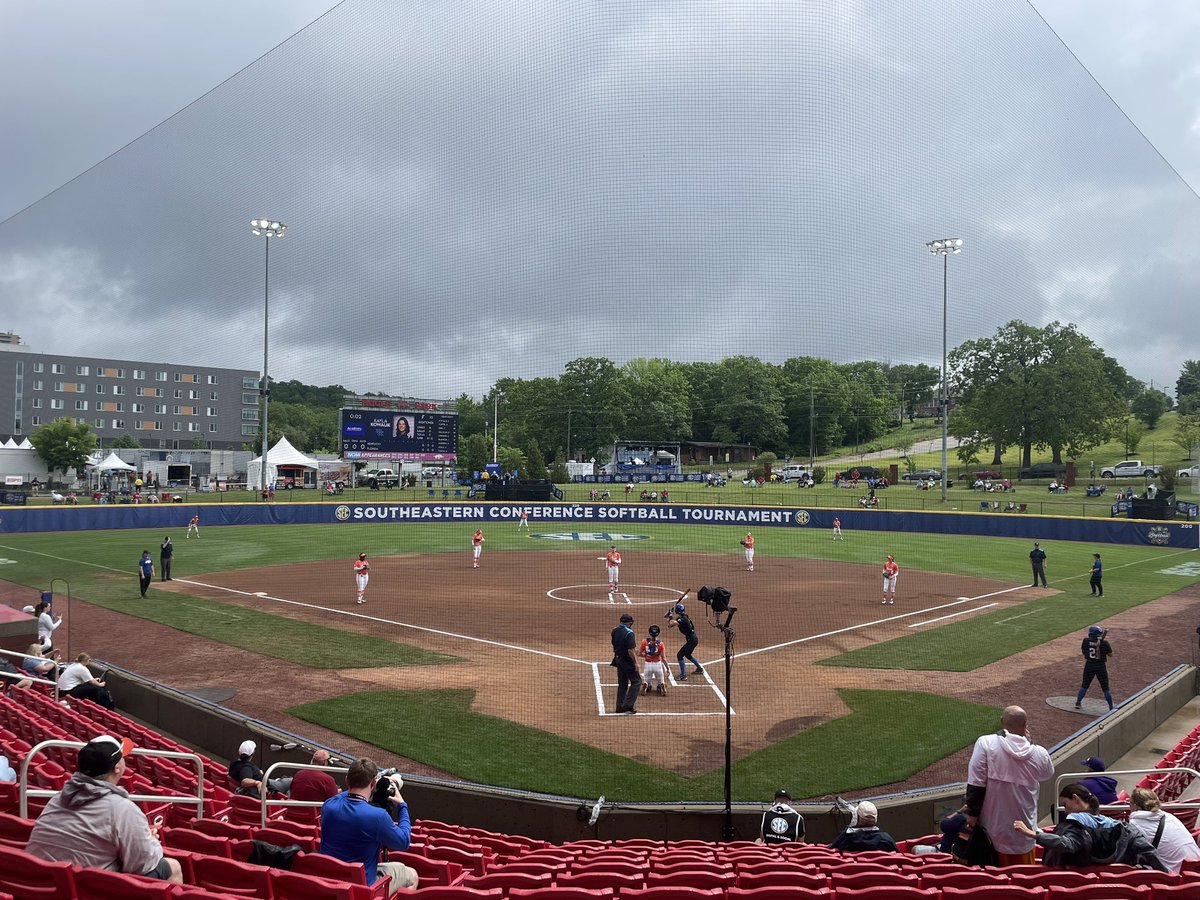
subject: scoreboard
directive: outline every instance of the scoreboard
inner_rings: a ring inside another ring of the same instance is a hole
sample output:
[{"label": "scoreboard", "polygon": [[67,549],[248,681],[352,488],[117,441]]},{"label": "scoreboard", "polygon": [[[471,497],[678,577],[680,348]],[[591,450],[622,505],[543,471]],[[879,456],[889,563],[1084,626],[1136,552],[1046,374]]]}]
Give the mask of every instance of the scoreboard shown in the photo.
[{"label": "scoreboard", "polygon": [[342,408],[340,429],[342,457],[346,459],[369,459],[442,462],[456,462],[458,447],[458,413],[437,408],[440,404],[378,398],[363,400],[364,405],[370,404],[371,408]]}]

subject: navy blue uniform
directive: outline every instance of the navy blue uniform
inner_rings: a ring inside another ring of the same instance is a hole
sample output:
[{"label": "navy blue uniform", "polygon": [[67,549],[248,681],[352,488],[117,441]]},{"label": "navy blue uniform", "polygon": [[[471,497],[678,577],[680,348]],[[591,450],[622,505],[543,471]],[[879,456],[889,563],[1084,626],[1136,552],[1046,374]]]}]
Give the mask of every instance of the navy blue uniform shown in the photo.
[{"label": "navy blue uniform", "polygon": [[1081,642],[1081,652],[1085,661],[1081,687],[1077,695],[1076,708],[1080,708],[1082,700],[1094,679],[1098,680],[1110,711],[1114,705],[1112,695],[1109,689],[1109,682],[1106,664],[1107,659],[1112,653],[1111,646],[1102,633],[1097,635],[1091,634]]},{"label": "navy blue uniform", "polygon": [[1103,596],[1102,575],[1102,563],[1098,555],[1094,560],[1092,565],[1090,581],[1091,593],[1094,596]]},{"label": "navy blue uniform", "polygon": [[694,625],[686,613],[681,612],[676,615],[675,623],[685,641],[676,654],[680,672],[680,680],[686,680],[686,667],[685,660],[692,662],[696,673],[703,673],[702,665],[691,655],[698,645],[698,640]]}]

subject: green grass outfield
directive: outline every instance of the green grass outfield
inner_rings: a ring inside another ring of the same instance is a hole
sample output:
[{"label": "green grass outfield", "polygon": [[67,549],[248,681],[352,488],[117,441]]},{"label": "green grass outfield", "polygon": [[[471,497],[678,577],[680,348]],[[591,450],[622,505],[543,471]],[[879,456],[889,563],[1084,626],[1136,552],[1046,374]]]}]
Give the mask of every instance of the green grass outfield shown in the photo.
[{"label": "green grass outfield", "polygon": [[[602,793],[622,800],[720,798],[720,774],[716,770],[691,779],[524,726],[481,716],[472,710],[470,692],[396,694],[358,693],[297,708],[297,715],[468,779],[587,797]],[[312,666],[379,665],[436,665],[454,660],[380,637],[365,638],[330,627],[294,622],[283,615],[173,594],[170,602],[141,602],[136,593],[135,563],[144,548],[155,556],[164,532],[129,530],[0,536],[1,577],[44,590],[52,577],[68,579],[75,598],[258,653]],[[738,799],[760,799],[782,783],[809,796],[900,781],[966,744],[993,724],[999,711],[925,694],[854,691],[843,694],[854,714],[790,736],[739,760],[734,784]],[[968,671],[1196,582],[1197,576],[1161,574],[1160,570],[1194,558],[1190,551],[1103,545],[1106,597],[1101,601],[1086,599],[1092,545],[1046,542],[1050,583],[1066,592],[1026,606],[1039,612],[1001,626],[980,616],[837,657],[830,664]],[[362,548],[374,555],[464,553],[474,524],[346,524],[338,525],[206,527],[200,542],[177,540],[174,574],[183,579],[202,572],[274,566],[293,561],[352,558]],[[904,568],[973,576],[1013,584],[1028,583],[1028,540],[853,531],[836,544],[824,530],[760,528],[757,532],[759,557],[785,556],[877,565],[890,552]],[[645,550],[737,554],[742,527],[639,525],[633,530],[651,539],[622,546],[628,558]],[[484,525],[488,554],[506,550],[576,551],[587,546],[573,541],[531,541],[511,523]],[[887,753],[845,754],[845,747],[863,745],[891,747]],[[987,627],[989,641],[963,640],[964,631]],[[401,715],[378,716],[379,702],[395,705]],[[534,531],[567,530],[576,526],[555,523]]]}]

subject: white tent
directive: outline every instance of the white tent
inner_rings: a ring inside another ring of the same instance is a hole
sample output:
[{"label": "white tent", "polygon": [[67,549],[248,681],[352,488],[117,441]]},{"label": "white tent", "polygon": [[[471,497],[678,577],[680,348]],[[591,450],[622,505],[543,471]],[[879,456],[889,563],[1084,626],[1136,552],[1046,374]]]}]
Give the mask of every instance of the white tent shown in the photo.
[{"label": "white tent", "polygon": [[19,449],[28,450],[33,448],[31,441],[26,437],[19,446]]},{"label": "white tent", "polygon": [[4,449],[19,449],[19,446],[11,436],[10,438],[1,445],[0,446]]},{"label": "white tent", "polygon": [[107,457],[95,466],[98,471],[136,471],[136,467],[123,461],[114,451],[110,453]]},{"label": "white tent", "polygon": [[[318,461],[297,450],[284,436],[267,452],[267,483],[272,484],[276,482],[280,468],[310,468],[315,470],[319,468]],[[261,455],[249,462],[247,474],[247,486],[249,490],[262,490]]]}]

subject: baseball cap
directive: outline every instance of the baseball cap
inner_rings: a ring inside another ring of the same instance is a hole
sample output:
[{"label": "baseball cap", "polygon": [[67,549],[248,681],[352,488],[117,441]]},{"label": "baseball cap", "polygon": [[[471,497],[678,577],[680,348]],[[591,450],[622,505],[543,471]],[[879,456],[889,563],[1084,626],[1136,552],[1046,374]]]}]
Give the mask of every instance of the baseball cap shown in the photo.
[{"label": "baseball cap", "polygon": [[365,559],[367,554],[364,552],[360,552],[358,556],[359,559]]},{"label": "baseball cap", "polygon": [[790,793],[786,790],[781,788],[775,792],[775,799],[778,800],[782,799],[791,801]]},{"label": "baseball cap", "polygon": [[251,740],[246,740],[241,743],[238,750],[239,756],[250,756],[254,754],[256,750],[256,743]]},{"label": "baseball cap", "polygon": [[127,738],[117,738],[110,735],[102,735],[92,739],[78,751],[78,770],[89,777],[100,777],[113,771],[120,760],[133,750],[132,742]]},{"label": "baseball cap", "polygon": [[878,819],[878,811],[876,806],[870,801],[863,801],[857,805],[857,820],[859,824],[863,824],[865,820],[870,820],[872,823]]},{"label": "baseball cap", "polygon": [[887,558],[888,561],[894,561],[894,556],[892,555],[888,555]]},{"label": "baseball cap", "polygon": [[620,622],[625,623],[631,623],[635,620],[632,615],[627,613],[621,615]]},{"label": "baseball cap", "polygon": [[1095,757],[1088,757],[1081,760],[1081,764],[1093,772],[1106,771],[1106,766],[1102,759]]}]

